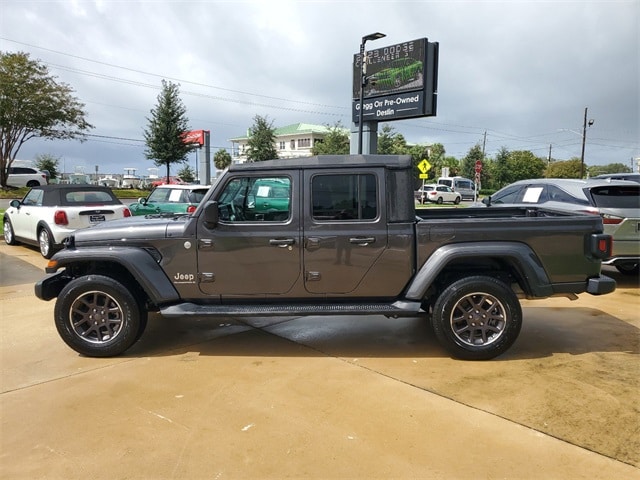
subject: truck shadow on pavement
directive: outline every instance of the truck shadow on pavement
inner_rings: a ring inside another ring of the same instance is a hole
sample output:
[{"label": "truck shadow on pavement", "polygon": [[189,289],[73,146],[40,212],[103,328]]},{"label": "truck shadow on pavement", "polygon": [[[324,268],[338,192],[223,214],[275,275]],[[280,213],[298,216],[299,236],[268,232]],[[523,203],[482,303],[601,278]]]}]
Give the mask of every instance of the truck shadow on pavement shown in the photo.
[{"label": "truck shadow on pavement", "polygon": [[[373,358],[428,358],[449,357],[448,352],[440,346],[426,318],[388,319],[382,316],[360,317],[297,317],[293,318],[209,319],[198,318],[166,319],[154,313],[149,319],[147,330],[138,343],[126,352],[126,357],[149,356],[168,356],[197,351],[202,355],[219,356],[285,357],[294,356],[310,357],[319,356]],[[611,352],[638,355],[640,351],[640,329],[600,310],[577,307],[558,308],[540,307],[525,307],[523,327],[518,339],[508,351],[492,361],[502,361],[543,358],[559,354],[580,355],[597,352]]]}]

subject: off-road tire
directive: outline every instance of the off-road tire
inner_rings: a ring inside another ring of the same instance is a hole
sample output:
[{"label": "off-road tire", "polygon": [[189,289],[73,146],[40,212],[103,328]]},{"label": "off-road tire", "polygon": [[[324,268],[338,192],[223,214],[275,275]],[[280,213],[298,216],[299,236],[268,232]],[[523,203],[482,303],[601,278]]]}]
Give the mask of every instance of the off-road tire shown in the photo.
[{"label": "off-road tire", "polygon": [[112,278],[100,275],[87,275],[73,280],[63,288],[58,297],[54,311],[55,325],[63,341],[76,352],[91,357],[109,357],[122,354],[140,338],[146,325],[147,315],[126,286]]},{"label": "off-road tire", "polygon": [[489,276],[473,276],[458,280],[445,288],[434,303],[431,320],[436,337],[444,348],[456,358],[467,360],[489,360],[505,352],[517,340],[522,324],[522,312],[520,304],[513,290],[503,282]]}]

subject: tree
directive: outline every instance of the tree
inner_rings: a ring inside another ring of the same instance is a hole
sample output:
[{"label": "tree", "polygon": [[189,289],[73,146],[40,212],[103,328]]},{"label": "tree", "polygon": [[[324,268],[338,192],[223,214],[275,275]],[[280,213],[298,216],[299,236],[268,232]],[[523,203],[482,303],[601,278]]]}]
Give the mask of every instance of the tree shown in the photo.
[{"label": "tree", "polygon": [[531,151],[514,151],[509,154],[508,164],[509,170],[508,184],[520,180],[538,178],[542,178],[544,174],[547,164],[546,160],[536,157]]},{"label": "tree", "polygon": [[509,163],[510,153],[503,145],[498,152],[494,160],[493,169],[493,186],[495,189],[499,189],[511,183],[510,168]]},{"label": "tree", "polygon": [[195,171],[187,164],[182,169],[178,171],[178,177],[185,182],[190,183],[194,182],[196,179]]},{"label": "tree", "polygon": [[157,106],[151,110],[151,118],[147,118],[149,123],[147,128],[144,132],[144,136],[147,147],[145,154],[146,158],[154,161],[157,167],[166,166],[166,178],[170,179],[170,164],[186,162],[189,152],[198,146],[184,143],[184,137],[189,130],[186,109],[179,96],[179,85],[162,80],[162,89],[157,98]]},{"label": "tree", "polygon": [[8,53],[0,52],[0,187],[6,188],[8,169],[12,164],[23,144],[32,138],[59,139],[63,140],[74,139],[82,141],[86,140],[86,134],[93,126],[86,121],[84,107],[73,95],[73,90],[66,84],[56,81],[55,77],[49,74],[47,67],[40,63],[30,59],[28,53]]},{"label": "tree", "polygon": [[38,170],[45,171],[49,172],[49,179],[56,179],[58,176],[58,169],[60,158],[49,154],[40,154],[35,157],[35,165]]},{"label": "tree", "polygon": [[316,141],[311,149],[312,155],[334,155],[349,154],[350,148],[350,142],[349,133],[345,130],[340,121],[339,121],[333,126],[325,125],[329,131],[321,141]]},{"label": "tree", "polygon": [[256,115],[254,118],[254,124],[249,130],[249,134],[247,155],[247,159],[254,162],[274,159],[278,159],[278,153],[275,146],[275,130],[267,118]]},{"label": "tree", "polygon": [[232,162],[232,158],[230,154],[226,150],[222,148],[216,152],[214,156],[214,163],[215,167],[219,170],[223,170],[229,166]]},{"label": "tree", "polygon": [[484,156],[481,148],[479,144],[476,145],[470,149],[466,156],[462,159],[460,169],[460,176],[471,179],[475,178],[475,165],[477,161],[484,161]]},{"label": "tree", "polygon": [[612,163],[605,165],[597,165],[588,167],[589,176],[592,177],[603,174],[622,173],[631,173],[633,169],[621,163]]},{"label": "tree", "polygon": [[399,155],[408,153],[408,149],[406,141],[403,135],[396,131],[392,126],[386,124],[383,125],[381,134],[379,134],[378,138],[377,153],[383,155]]},{"label": "tree", "polygon": [[581,178],[581,158],[575,158],[565,161],[560,161],[554,162],[547,166],[545,173],[546,178]]}]

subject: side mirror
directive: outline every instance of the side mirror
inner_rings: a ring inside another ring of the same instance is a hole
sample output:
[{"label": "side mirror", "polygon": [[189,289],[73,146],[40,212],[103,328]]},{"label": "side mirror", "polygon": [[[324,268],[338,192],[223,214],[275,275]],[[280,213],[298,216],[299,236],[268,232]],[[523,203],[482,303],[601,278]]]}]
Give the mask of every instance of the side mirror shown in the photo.
[{"label": "side mirror", "polygon": [[142,205],[146,205],[147,201],[146,197],[139,197],[138,199],[138,203]]},{"label": "side mirror", "polygon": [[21,204],[21,201],[16,199],[15,199],[10,202],[10,206],[16,208],[20,208]]},{"label": "side mirror", "polygon": [[488,196],[482,199],[482,203],[489,207],[490,205],[491,207],[491,196]]},{"label": "side mirror", "polygon": [[208,228],[215,228],[219,221],[219,215],[218,202],[214,201],[209,202],[205,205],[203,214],[204,216],[204,225]]}]

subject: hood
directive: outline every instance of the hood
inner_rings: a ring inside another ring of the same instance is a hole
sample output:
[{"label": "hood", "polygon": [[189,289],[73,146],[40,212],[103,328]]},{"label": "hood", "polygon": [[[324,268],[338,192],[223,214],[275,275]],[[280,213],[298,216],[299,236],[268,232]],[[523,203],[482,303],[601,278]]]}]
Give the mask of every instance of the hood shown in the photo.
[{"label": "hood", "polygon": [[180,236],[184,233],[185,228],[191,218],[185,215],[170,217],[150,217],[136,216],[127,218],[109,221],[87,228],[76,230],[73,235],[75,240],[75,244],[88,243],[121,242],[141,240],[157,239]]}]

